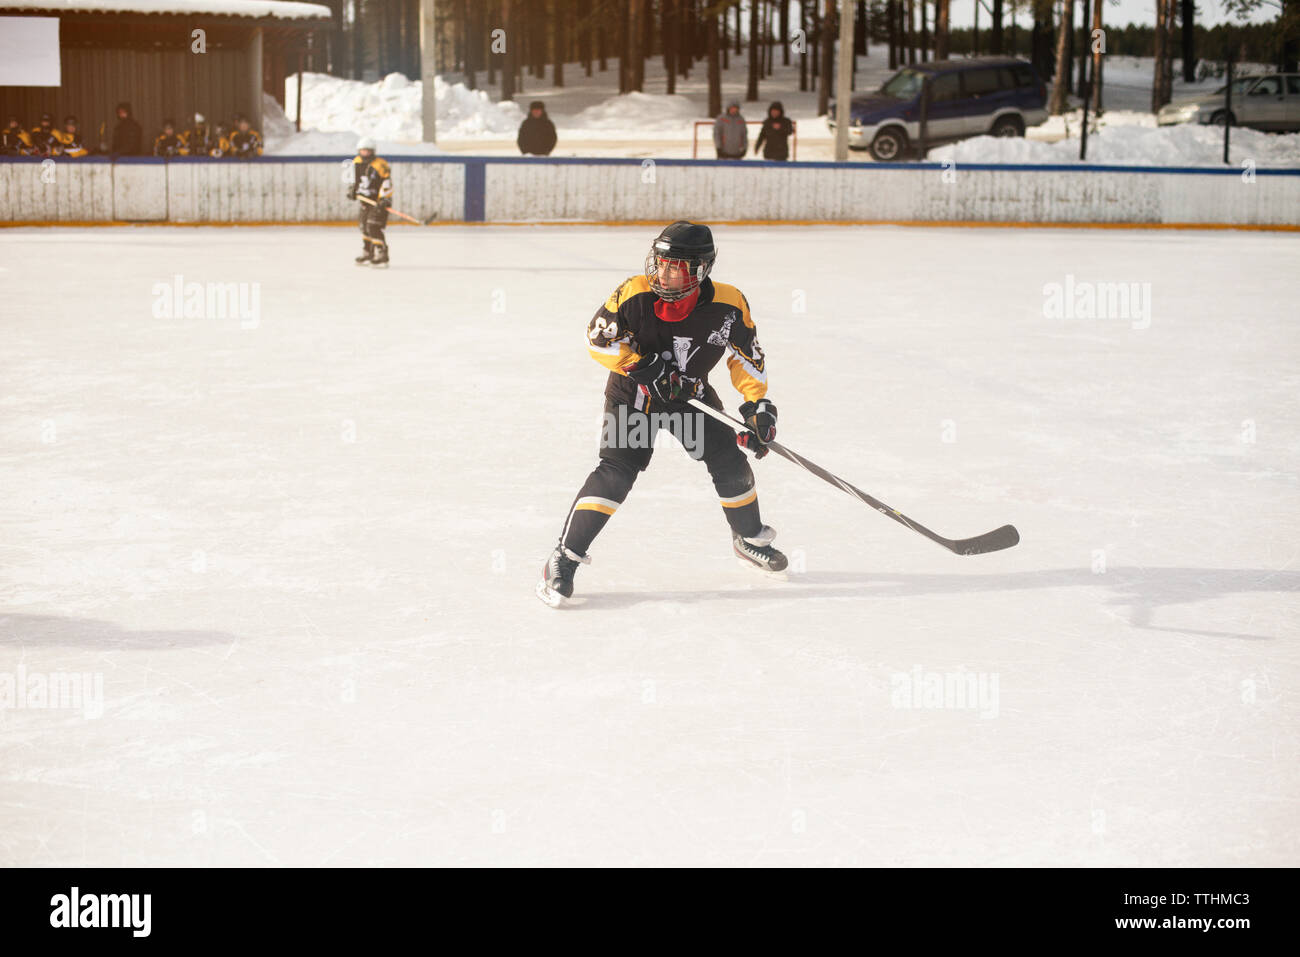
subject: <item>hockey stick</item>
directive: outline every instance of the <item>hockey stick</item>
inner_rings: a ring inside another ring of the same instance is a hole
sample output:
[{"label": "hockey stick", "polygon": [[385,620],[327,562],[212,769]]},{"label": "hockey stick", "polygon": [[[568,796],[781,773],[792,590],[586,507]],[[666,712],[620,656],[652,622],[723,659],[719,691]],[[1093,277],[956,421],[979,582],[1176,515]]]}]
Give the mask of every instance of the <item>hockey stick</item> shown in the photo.
[{"label": "hockey stick", "polygon": [[[389,207],[388,212],[393,215],[399,217],[417,225],[428,225],[427,221],[423,223],[419,220],[394,208]],[[377,207],[381,205],[378,201],[363,196],[356,197],[361,201]]]},{"label": "hockey stick", "polygon": [[[946,538],[932,531],[777,442],[771,441],[766,447],[832,485],[836,486],[881,513],[959,555],[972,555],[992,552],[1012,547],[1019,542],[1019,533],[1013,525],[1005,525],[992,531],[971,538],[956,540]],[[715,409],[698,399],[690,398],[690,404],[735,429],[748,431],[744,423],[719,410]]]}]

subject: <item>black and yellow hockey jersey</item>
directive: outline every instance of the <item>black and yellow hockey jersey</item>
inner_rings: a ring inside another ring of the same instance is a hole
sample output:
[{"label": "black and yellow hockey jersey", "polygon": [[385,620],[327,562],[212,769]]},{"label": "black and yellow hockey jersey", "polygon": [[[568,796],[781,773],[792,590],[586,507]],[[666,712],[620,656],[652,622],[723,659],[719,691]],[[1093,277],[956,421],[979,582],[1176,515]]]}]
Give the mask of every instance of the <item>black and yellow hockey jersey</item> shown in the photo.
[{"label": "black and yellow hockey jersey", "polygon": [[375,201],[392,198],[393,190],[390,167],[387,161],[375,155],[367,160],[358,155],[354,159],[354,183],[358,197],[363,196]]},{"label": "black and yellow hockey jersey", "polygon": [[230,149],[237,158],[246,159],[263,154],[263,144],[259,133],[255,130],[251,129],[244,131],[236,129],[229,136]]},{"label": "black and yellow hockey jersey", "polygon": [[79,132],[68,132],[64,130],[54,130],[50,133],[52,138],[51,147],[51,155],[73,157],[73,158],[86,156],[89,152],[82,142]]},{"label": "black and yellow hockey jersey", "polygon": [[725,356],[732,383],[747,401],[756,401],[767,394],[767,378],[764,358],[745,296],[736,287],[706,278],[700,286],[698,299],[690,313],[679,322],[666,321],[657,317],[654,307],[657,298],[644,274],[626,279],[597,311],[587,327],[588,348],[593,358],[611,370],[605,394],[642,408],[642,401],[638,401],[636,385],[621,370],[655,351],[672,360],[684,374],[707,383],[708,372]]}]

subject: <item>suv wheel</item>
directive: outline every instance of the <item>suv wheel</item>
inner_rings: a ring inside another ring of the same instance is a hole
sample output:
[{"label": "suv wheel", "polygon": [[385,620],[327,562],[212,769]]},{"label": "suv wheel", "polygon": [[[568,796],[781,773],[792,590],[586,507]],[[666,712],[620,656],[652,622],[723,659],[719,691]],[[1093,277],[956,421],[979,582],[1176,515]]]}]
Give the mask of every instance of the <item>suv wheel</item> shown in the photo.
[{"label": "suv wheel", "polygon": [[906,138],[900,129],[891,127],[878,132],[869,148],[872,156],[878,161],[885,162],[895,161],[900,158],[907,146]]},{"label": "suv wheel", "polygon": [[991,134],[996,137],[1023,137],[1025,132],[1023,122],[1018,116],[1005,116],[998,119],[992,127]]}]

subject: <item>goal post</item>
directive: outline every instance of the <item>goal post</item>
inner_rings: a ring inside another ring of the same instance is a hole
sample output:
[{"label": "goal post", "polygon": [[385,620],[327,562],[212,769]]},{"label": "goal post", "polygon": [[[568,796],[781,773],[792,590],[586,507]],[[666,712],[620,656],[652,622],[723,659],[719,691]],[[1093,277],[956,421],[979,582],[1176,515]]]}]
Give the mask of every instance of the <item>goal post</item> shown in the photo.
[{"label": "goal post", "polygon": [[[703,138],[704,148],[707,152],[708,147],[712,146],[712,137],[711,130],[714,124],[715,120],[697,120],[693,122],[692,147],[692,159],[698,159],[701,146],[701,138]],[[797,124],[794,124],[794,128],[790,138],[791,144],[791,161],[797,161],[797,147],[798,137]],[[761,127],[765,121],[745,120],[747,127]],[[756,134],[749,139],[749,144],[753,143],[756,139]],[[702,128],[708,128],[709,132],[702,133]],[[747,151],[753,146],[747,146]]]}]

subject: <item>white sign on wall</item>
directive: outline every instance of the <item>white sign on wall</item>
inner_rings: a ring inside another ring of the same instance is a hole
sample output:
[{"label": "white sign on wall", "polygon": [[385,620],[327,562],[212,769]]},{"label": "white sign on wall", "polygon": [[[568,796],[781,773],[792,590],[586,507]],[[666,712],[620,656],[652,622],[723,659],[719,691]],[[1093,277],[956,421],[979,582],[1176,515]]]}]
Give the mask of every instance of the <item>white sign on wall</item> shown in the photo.
[{"label": "white sign on wall", "polygon": [[0,17],[0,86],[30,86],[57,87],[61,85],[61,66],[59,44],[59,19],[51,17]]}]

